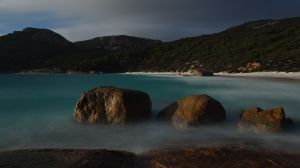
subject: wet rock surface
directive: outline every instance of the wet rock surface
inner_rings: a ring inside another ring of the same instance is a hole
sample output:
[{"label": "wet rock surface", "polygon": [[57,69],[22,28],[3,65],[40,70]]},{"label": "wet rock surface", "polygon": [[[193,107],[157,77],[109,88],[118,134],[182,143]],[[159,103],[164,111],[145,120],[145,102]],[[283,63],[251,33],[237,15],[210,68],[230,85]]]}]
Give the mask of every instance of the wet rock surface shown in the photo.
[{"label": "wet rock surface", "polygon": [[129,168],[133,166],[135,155],[131,153],[118,151],[98,150],[71,150],[49,149],[43,150],[22,150],[16,151],[0,152],[0,167],[15,168],[95,168],[101,167],[106,168]]},{"label": "wet rock surface", "polygon": [[210,168],[266,168],[264,167],[273,168],[293,168],[300,167],[300,153],[293,153],[277,152],[262,150],[251,150],[246,148],[234,147],[223,147],[201,148],[194,147],[192,148],[161,150],[157,150],[137,155],[132,153],[120,151],[96,150],[62,150],[58,149],[36,150],[23,150],[0,152],[0,167],[11,168],[9,167],[36,168],[96,168],[100,167],[107,168],[181,168],[197,168],[201,167]]},{"label": "wet rock surface", "polygon": [[244,167],[253,168],[262,168],[266,167],[271,168],[285,167],[287,168],[298,167],[300,164],[300,154],[286,154],[277,152],[259,151],[249,150],[242,148],[229,148],[217,147],[215,148],[191,148],[179,150],[161,151],[154,151],[147,154],[141,157],[146,167],[151,168],[159,168],[163,167],[168,168],[197,168],[201,167],[210,168],[246,168]]},{"label": "wet rock surface", "polygon": [[187,97],[183,99],[177,101],[173,103],[168,106],[158,114],[157,118],[163,120],[168,120],[172,121],[172,124],[176,127],[196,126],[202,124],[214,123],[224,121],[225,119],[225,110],[221,104],[216,100],[215,101],[212,97],[202,94],[204,95],[196,95]]},{"label": "wet rock surface", "polygon": [[243,111],[240,115],[240,117],[239,128],[242,130],[258,132],[280,132],[288,129],[289,128],[293,127],[293,122],[292,120],[285,117],[285,113],[283,108],[282,107],[278,107],[266,110],[264,110],[258,107],[254,107]]},{"label": "wet rock surface", "polygon": [[147,93],[140,91],[134,90],[124,89],[113,87],[99,87],[82,94],[77,103],[74,115],[75,120],[81,123],[87,122],[88,123],[100,123],[119,124],[123,124],[127,122],[144,120],[145,119],[150,118],[151,112],[151,108],[152,104],[150,98]]}]

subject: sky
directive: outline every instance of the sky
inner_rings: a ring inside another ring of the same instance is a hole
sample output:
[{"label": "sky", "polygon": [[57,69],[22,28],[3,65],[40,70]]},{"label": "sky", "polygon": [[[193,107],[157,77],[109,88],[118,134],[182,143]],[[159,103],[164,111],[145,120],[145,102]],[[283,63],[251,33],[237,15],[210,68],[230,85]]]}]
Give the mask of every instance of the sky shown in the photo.
[{"label": "sky", "polygon": [[59,33],[71,41],[79,41],[101,36],[116,35],[129,35],[170,41],[186,37],[215,33],[230,27],[235,26],[250,21],[264,19],[275,19],[300,16],[300,0],[0,0],[0,35],[5,34],[28,27],[47,28]]}]

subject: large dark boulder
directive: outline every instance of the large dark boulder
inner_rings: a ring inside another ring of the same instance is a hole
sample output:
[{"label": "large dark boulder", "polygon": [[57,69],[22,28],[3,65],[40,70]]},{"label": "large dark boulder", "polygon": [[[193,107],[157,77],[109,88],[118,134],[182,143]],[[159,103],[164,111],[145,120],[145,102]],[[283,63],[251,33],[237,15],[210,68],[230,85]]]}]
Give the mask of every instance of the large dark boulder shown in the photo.
[{"label": "large dark boulder", "polygon": [[254,107],[243,111],[240,115],[240,117],[239,128],[242,130],[258,132],[279,132],[284,130],[292,126],[293,126],[293,124],[292,120],[286,118],[285,115],[284,109],[282,107],[278,107],[267,110],[264,110],[258,107]]},{"label": "large dark boulder", "polygon": [[85,122],[92,123],[102,123],[121,124],[132,121],[138,121],[149,118],[151,114],[151,108],[152,104],[149,95],[141,91],[125,89],[118,88],[112,87],[99,87],[82,94],[77,103],[74,115],[74,119],[81,123]]},{"label": "large dark boulder", "polygon": [[225,119],[225,110],[222,105],[211,97],[207,95],[193,95],[195,96],[190,96],[183,99],[177,101],[171,104],[161,111],[158,115],[158,119],[166,120],[170,120],[174,126],[178,127],[195,126],[202,124],[212,123],[224,121]]}]

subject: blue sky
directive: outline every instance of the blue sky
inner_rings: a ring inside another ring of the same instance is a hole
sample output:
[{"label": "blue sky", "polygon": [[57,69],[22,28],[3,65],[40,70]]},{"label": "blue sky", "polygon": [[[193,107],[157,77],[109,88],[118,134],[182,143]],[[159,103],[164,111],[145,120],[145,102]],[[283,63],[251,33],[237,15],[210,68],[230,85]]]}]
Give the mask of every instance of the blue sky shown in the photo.
[{"label": "blue sky", "polygon": [[84,40],[99,36],[124,34],[164,40],[167,41],[185,37],[212,33],[220,31],[232,26],[240,24],[249,21],[261,19],[274,19],[300,16],[300,0],[213,0],[114,0],[0,0],[0,35],[6,34],[16,30],[21,30],[26,27],[34,27],[51,29],[63,35],[71,41]]}]

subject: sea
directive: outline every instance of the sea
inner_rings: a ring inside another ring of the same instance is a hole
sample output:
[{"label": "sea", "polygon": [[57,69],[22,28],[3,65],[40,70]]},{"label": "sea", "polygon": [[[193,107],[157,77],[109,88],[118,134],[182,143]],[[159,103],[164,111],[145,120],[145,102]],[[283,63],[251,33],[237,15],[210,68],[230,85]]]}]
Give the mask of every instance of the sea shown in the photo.
[{"label": "sea", "polygon": [[[64,74],[34,75],[0,74],[0,150],[33,149],[47,148],[82,149],[101,149],[124,150],[139,153],[160,148],[174,148],[194,146],[201,146],[236,145],[248,147],[266,148],[276,150],[300,151],[300,132],[298,128],[300,117],[300,81],[283,79],[244,77],[226,77],[222,76],[206,77],[199,77],[193,76],[189,77],[170,75],[156,75],[108,74],[77,74],[70,75]],[[73,118],[73,114],[77,100],[82,93],[99,86],[113,86],[144,91],[150,95],[152,102],[152,119],[146,122],[122,125],[90,125],[77,123]],[[222,123],[207,125],[186,129],[174,129],[169,122],[159,122],[154,119],[157,113],[171,103],[188,95],[207,94],[220,102],[226,110],[226,121]],[[287,117],[293,119],[296,125],[295,129],[285,132],[273,134],[267,133],[253,133],[240,131],[237,126],[241,110],[253,107],[259,107],[266,109],[283,106]]]}]

